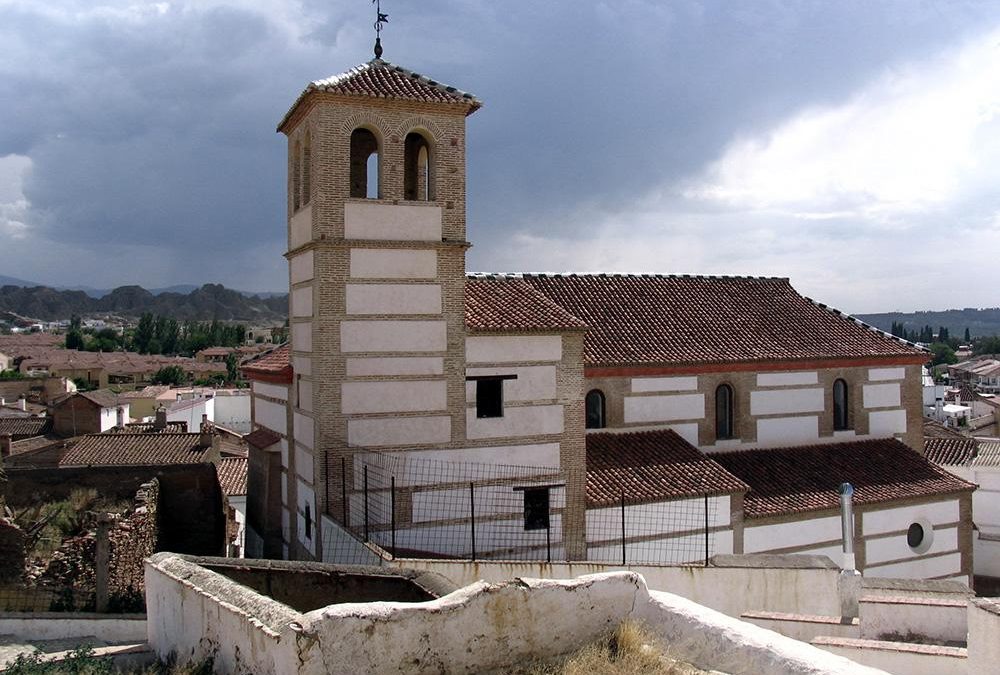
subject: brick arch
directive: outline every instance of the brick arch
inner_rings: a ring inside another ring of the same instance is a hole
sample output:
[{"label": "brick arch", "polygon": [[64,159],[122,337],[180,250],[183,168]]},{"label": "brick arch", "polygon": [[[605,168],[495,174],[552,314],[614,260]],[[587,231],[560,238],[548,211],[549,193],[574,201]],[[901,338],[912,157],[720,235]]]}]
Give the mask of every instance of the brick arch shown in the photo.
[{"label": "brick arch", "polygon": [[384,143],[391,133],[390,127],[384,118],[370,111],[363,111],[350,116],[344,122],[341,129],[344,134],[349,135],[356,129],[360,127],[368,129],[376,133],[381,143]]},{"label": "brick arch", "polygon": [[424,116],[415,116],[406,119],[397,126],[395,132],[397,137],[401,139],[412,131],[418,131],[431,137],[427,139],[434,145],[439,142],[443,135],[442,131],[434,121]]}]

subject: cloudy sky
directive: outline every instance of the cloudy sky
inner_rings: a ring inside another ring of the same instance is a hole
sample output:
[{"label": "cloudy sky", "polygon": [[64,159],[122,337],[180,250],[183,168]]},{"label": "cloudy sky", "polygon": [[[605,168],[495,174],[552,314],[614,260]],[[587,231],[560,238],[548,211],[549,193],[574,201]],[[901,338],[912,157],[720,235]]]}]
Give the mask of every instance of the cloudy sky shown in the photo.
[{"label": "cloudy sky", "polygon": [[[385,58],[479,95],[487,105],[469,119],[469,270],[474,271],[693,273],[789,276],[800,292],[851,312],[1000,306],[996,281],[1000,267],[1000,4],[993,2],[775,2],[436,0],[386,0]],[[339,72],[370,58],[372,10],[369,0],[163,0],[0,0],[0,274],[53,284],[101,287],[217,282],[247,290],[284,290],[285,145],[273,127],[308,81]]]}]

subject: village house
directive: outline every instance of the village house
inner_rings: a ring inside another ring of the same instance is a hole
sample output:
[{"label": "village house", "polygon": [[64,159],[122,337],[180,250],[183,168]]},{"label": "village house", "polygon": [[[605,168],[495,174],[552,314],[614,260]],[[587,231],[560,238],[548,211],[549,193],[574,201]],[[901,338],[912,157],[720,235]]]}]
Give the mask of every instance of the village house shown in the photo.
[{"label": "village house", "polygon": [[855,485],[855,559],[866,575],[972,580],[972,486],[923,458],[921,369],[929,353],[797,293],[787,279],[764,277],[575,274],[468,275],[465,268],[465,119],[482,106],[472,95],[376,58],[345,73],[309,84],[278,125],[288,139],[288,247],[291,341],[243,364],[253,390],[247,504],[247,551],[271,557],[334,560],[345,531],[416,556],[687,562],[714,553],[814,553],[839,556],[841,533],[837,487],[846,481]]}]

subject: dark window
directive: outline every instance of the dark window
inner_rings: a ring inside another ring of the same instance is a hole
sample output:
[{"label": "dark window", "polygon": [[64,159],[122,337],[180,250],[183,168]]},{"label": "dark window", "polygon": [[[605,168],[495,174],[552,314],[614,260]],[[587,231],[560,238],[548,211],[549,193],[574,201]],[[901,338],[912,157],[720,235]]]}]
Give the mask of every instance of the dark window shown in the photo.
[{"label": "dark window", "polygon": [[404,139],[404,199],[425,201],[433,199],[431,192],[431,168],[430,164],[431,152],[429,141],[419,132],[410,132]]},{"label": "dark window", "polygon": [[477,418],[494,418],[503,416],[503,379],[499,378],[485,378],[476,380],[476,396]]},{"label": "dark window", "polygon": [[312,525],[311,508],[309,504],[305,504],[304,517],[305,537],[311,541],[312,535]]},{"label": "dark window", "polygon": [[918,523],[912,523],[909,527],[907,533],[907,543],[910,548],[916,549],[923,543],[925,534],[922,526]]},{"label": "dark window", "polygon": [[849,423],[848,390],[847,383],[842,379],[837,379],[833,386],[833,420],[834,430],[846,430],[850,428]]},{"label": "dark window", "polygon": [[302,191],[301,204],[304,206],[309,204],[311,193],[311,135],[306,131],[303,148],[302,167]]},{"label": "dark window", "polygon": [[293,211],[297,211],[300,207],[301,173],[301,146],[299,141],[295,141],[292,160],[292,193]]},{"label": "dark window", "polygon": [[367,129],[360,128],[351,133],[350,146],[350,197],[355,198],[378,198],[378,156],[379,152],[378,141],[374,133]]},{"label": "dark window", "polygon": [[585,427],[589,429],[598,429],[605,428],[606,424],[605,415],[605,396],[601,391],[595,389],[587,393],[585,401],[586,415]]},{"label": "dark window", "polygon": [[718,387],[716,391],[715,402],[715,410],[716,418],[715,422],[716,438],[718,440],[730,439],[734,437],[733,402],[733,390],[729,385],[723,384]]},{"label": "dark window", "polygon": [[550,497],[549,495],[550,491],[548,487],[542,488],[524,489],[524,530],[531,530],[548,529],[550,525],[549,519]]}]

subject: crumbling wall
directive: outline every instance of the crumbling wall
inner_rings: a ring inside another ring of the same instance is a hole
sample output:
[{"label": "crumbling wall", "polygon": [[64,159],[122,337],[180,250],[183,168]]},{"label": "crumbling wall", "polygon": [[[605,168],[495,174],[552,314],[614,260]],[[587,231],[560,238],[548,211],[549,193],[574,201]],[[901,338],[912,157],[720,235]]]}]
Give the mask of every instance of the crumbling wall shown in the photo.
[{"label": "crumbling wall", "polygon": [[21,529],[4,517],[0,516],[0,583],[19,580],[23,573],[25,565],[25,536]]},{"label": "crumbling wall", "polygon": [[144,559],[158,551],[159,536],[158,517],[160,486],[158,480],[154,479],[140,487],[136,495],[134,511],[126,518],[118,522],[109,532],[110,556],[108,583],[109,611],[144,611]]}]

